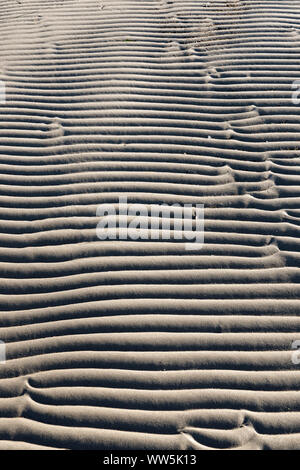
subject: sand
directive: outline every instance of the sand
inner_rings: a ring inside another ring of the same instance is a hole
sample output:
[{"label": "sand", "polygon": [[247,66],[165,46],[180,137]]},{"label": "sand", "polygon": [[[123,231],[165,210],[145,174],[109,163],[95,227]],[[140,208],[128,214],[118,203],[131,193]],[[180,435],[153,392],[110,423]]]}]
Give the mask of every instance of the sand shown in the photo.
[{"label": "sand", "polygon": [[[6,85],[6,103],[0,103],[0,338],[6,346],[6,362],[0,365],[0,449],[107,449],[111,450],[300,449],[300,365],[292,362],[292,343],[300,339],[300,107],[296,82],[300,77],[300,1],[250,0],[147,0],[1,0],[0,5],[0,78]],[[127,196],[129,203],[205,204],[205,242],[201,250],[187,251],[184,243],[173,238],[169,240],[98,240],[96,208],[101,202],[117,205],[119,196]]]}]

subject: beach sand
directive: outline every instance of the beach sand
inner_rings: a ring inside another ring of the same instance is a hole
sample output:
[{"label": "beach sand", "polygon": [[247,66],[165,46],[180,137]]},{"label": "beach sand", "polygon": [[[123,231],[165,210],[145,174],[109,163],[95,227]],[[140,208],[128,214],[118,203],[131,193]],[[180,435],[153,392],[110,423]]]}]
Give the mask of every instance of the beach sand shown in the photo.
[{"label": "beach sand", "polygon": [[[211,1],[167,0],[1,0],[0,5],[0,80],[5,86],[6,100],[0,104],[0,336],[7,358],[0,366],[0,449],[176,449],[300,449],[300,365],[292,348],[300,338],[300,185],[300,11],[299,1],[251,0]],[[205,204],[205,241],[201,249],[189,251],[181,240],[98,240],[96,233],[98,204],[117,204],[120,196],[126,196],[130,204]]]}]

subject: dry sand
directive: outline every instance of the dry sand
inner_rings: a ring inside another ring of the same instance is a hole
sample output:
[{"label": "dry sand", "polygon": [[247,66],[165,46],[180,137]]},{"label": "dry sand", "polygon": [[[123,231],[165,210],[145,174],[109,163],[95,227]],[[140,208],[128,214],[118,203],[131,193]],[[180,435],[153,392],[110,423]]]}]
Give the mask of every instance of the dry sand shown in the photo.
[{"label": "dry sand", "polygon": [[[7,362],[0,365],[0,449],[300,449],[300,366],[291,361],[291,344],[300,338],[300,253],[300,105],[292,102],[293,82],[300,79],[300,0],[208,0],[60,0],[1,0],[0,5],[0,79],[6,83],[6,103],[0,105],[0,339],[6,343]],[[105,202],[117,203],[119,195],[126,195],[131,203],[205,203],[205,243],[201,251],[187,252],[183,243],[175,241],[99,241],[96,236],[96,205]]]}]

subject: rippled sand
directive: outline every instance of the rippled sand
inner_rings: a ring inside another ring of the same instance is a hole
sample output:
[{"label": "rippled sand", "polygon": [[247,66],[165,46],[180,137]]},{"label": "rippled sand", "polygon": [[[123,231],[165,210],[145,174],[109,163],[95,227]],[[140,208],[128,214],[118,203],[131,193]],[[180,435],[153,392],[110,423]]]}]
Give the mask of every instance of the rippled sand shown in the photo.
[{"label": "rippled sand", "polygon": [[[0,337],[6,344],[7,363],[0,365],[0,449],[296,449],[300,449],[300,365],[292,362],[292,343],[300,338],[300,237],[300,108],[295,81],[300,79],[300,1],[109,0],[1,0],[0,5],[0,78],[6,86],[6,103],[0,104]],[[96,235],[96,207],[102,203],[117,203],[121,194],[131,203],[205,204],[205,242],[202,250],[186,251],[184,243],[176,240],[100,241]]]}]

